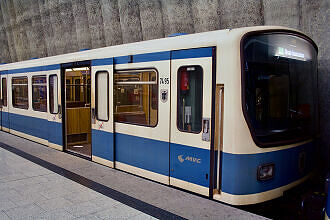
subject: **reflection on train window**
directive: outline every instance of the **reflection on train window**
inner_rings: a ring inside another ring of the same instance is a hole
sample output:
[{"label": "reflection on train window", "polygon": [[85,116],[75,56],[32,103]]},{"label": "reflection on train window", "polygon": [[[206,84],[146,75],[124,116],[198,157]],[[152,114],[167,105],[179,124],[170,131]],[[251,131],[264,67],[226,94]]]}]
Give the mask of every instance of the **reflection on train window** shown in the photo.
[{"label": "reflection on train window", "polygon": [[67,106],[68,108],[85,107],[90,107],[91,94],[90,89],[91,84],[90,75],[90,70],[82,70],[80,71],[67,71],[66,74],[66,98]]},{"label": "reflection on train window", "polygon": [[195,133],[199,133],[202,128],[202,100],[203,78],[203,69],[199,66],[186,66],[184,67],[180,67],[178,71],[178,83],[177,118],[177,126],[180,131],[190,132]]},{"label": "reflection on train window", "polygon": [[57,114],[59,112],[58,105],[58,80],[57,75],[51,75],[49,78],[49,88],[50,106],[50,113],[53,114]]},{"label": "reflection on train window", "polygon": [[13,107],[18,108],[24,109],[28,109],[28,78],[26,77],[14,77],[16,78],[12,78],[12,101]]},{"label": "reflection on train window", "polygon": [[109,111],[109,89],[108,72],[104,71],[100,72],[97,72],[96,75],[96,115],[98,120],[104,121],[108,121],[109,119],[108,113]]},{"label": "reflection on train window", "polygon": [[149,70],[141,70],[119,71],[115,73],[114,100],[115,107],[114,118],[116,122],[122,122],[135,124],[155,127],[157,125],[158,119],[158,93],[157,74],[155,70]]},{"label": "reflection on train window", "polygon": [[32,79],[32,109],[36,111],[47,112],[47,91],[46,76],[33,76]]},{"label": "reflection on train window", "polygon": [[7,106],[7,85],[6,78],[3,78],[2,81],[2,92],[3,106]]}]

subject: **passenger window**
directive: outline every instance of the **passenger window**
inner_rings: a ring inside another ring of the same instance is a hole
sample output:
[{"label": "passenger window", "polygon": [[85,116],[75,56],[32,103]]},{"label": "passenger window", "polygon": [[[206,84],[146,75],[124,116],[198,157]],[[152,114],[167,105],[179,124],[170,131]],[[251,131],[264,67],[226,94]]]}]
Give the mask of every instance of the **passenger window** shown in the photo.
[{"label": "passenger window", "polygon": [[7,85],[6,78],[2,78],[2,92],[3,106],[7,106]]},{"label": "passenger window", "polygon": [[154,127],[158,122],[158,93],[157,72],[154,70],[151,69],[147,70],[139,70],[121,71],[117,71],[114,76],[115,77],[114,96],[115,102],[114,100],[115,107],[114,118],[116,122],[121,122]]},{"label": "passenger window", "polygon": [[28,109],[28,78],[26,77],[14,77],[16,78],[12,78],[12,99],[13,107],[18,108],[24,109]]},{"label": "passenger window", "polygon": [[180,131],[198,133],[202,130],[202,107],[203,79],[203,69],[199,66],[186,66],[184,67],[180,67],[178,71],[178,89],[177,112],[177,126]]},{"label": "passenger window", "polygon": [[104,71],[100,72],[97,72],[96,75],[96,116],[98,120],[104,121],[108,121],[109,119],[109,87],[108,72]]},{"label": "passenger window", "polygon": [[49,80],[49,89],[50,107],[50,113],[53,114],[57,114],[59,112],[58,105],[58,80],[57,75],[50,75]]},{"label": "passenger window", "polygon": [[32,109],[36,111],[47,112],[47,91],[46,76],[33,76],[32,79]]}]

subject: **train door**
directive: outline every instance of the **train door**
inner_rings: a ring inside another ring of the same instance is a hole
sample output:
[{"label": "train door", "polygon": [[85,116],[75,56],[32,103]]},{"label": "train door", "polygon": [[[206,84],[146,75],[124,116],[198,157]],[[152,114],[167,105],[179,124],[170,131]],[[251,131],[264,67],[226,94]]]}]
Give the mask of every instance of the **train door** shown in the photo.
[{"label": "train door", "polygon": [[115,124],[115,168],[151,179],[165,184],[169,184],[169,128],[170,106],[170,52],[157,52],[155,53],[141,54],[123,57],[115,58],[114,89],[114,113],[113,113]]},{"label": "train door", "polygon": [[171,53],[171,74],[172,79],[171,92],[171,114],[170,159],[170,185],[189,190],[204,195],[209,196],[211,190],[213,178],[211,167],[213,148],[210,147],[213,145],[213,131],[212,108],[215,77],[214,66],[215,48],[210,47],[206,48],[201,48],[173,51]]},{"label": "train door", "polygon": [[90,67],[89,62],[82,62],[80,63],[75,63],[66,65],[62,65],[62,70],[64,74],[65,94],[65,98],[61,98],[65,100],[65,126],[64,130],[65,134],[65,151],[87,158],[91,158],[91,80]]},{"label": "train door", "polygon": [[48,123],[49,127],[48,136],[48,146],[62,151],[63,150],[62,121],[62,110],[61,89],[61,80],[60,67],[59,69],[50,71],[47,75],[48,93],[47,91],[48,97]]},{"label": "train door", "polygon": [[7,75],[0,75],[1,91],[2,106],[1,111],[1,130],[8,132],[10,131],[9,120],[9,114],[8,95],[8,84]]},{"label": "train door", "polygon": [[96,162],[110,167],[114,167],[114,146],[113,103],[113,57],[108,59],[101,59],[92,61],[92,84],[91,82],[92,90],[92,104],[91,102],[92,110],[92,160]]}]

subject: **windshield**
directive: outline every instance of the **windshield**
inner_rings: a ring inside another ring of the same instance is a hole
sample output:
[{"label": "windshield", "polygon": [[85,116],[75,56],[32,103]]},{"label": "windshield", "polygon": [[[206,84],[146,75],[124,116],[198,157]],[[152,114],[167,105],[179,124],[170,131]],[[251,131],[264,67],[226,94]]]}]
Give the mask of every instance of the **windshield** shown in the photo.
[{"label": "windshield", "polygon": [[243,73],[242,77],[243,81],[243,109],[253,137],[256,143],[260,146],[272,146],[282,144],[295,142],[309,138],[316,132],[317,126],[317,109],[316,100],[317,78],[317,51],[309,41],[294,35],[269,33],[265,33],[246,37],[243,41]]}]

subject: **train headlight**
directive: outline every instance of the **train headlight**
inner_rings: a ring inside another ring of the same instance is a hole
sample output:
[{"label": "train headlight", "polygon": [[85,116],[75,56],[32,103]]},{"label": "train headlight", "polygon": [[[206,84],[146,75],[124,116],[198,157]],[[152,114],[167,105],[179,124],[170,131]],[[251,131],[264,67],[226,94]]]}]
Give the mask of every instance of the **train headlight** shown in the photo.
[{"label": "train headlight", "polygon": [[275,165],[274,163],[270,163],[268,164],[264,164],[259,166],[258,169],[257,174],[257,178],[259,181],[263,181],[271,179],[274,177]]}]

